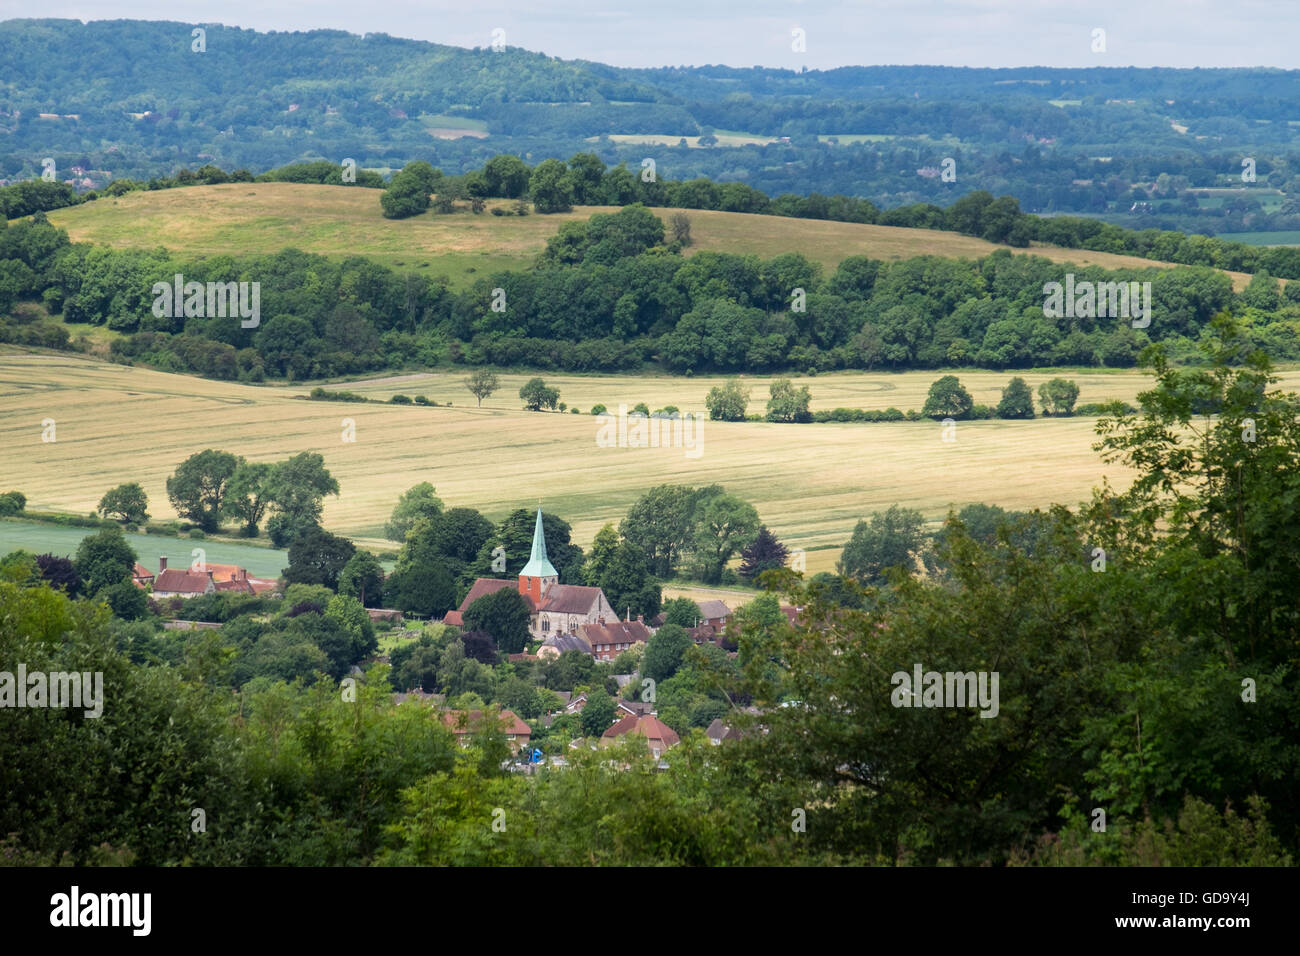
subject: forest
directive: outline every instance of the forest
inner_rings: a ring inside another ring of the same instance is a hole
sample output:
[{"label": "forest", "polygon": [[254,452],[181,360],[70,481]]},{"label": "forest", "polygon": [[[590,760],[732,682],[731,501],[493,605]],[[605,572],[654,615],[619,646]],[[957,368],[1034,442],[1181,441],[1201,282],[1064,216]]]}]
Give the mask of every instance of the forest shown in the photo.
[{"label": "forest", "polygon": [[[979,70],[941,67],[861,67],[815,71],[710,66],[645,70],[560,60],[516,47],[463,49],[370,33],[363,37],[330,30],[267,34],[209,24],[202,53],[192,50],[191,25],[176,22],[41,20],[0,22],[0,57],[26,66],[0,94],[0,183],[39,177],[49,157],[63,182],[74,166],[100,190],[114,178],[148,179],[211,163],[227,168],[267,169],[295,162],[352,160],[383,175],[419,159],[460,175],[507,151],[534,163],[591,148],[610,166],[652,156],[672,179],[743,183],[769,196],[823,192],[867,198],[885,209],[912,203],[947,203],[979,189],[1015,197],[1028,212],[1096,215],[1129,226],[1214,233],[1300,229],[1300,159],[1292,147],[1291,78],[1276,70],[1052,69]],[[928,174],[950,158],[957,176],[949,182]],[[1237,187],[1226,199],[1197,192],[1211,187]],[[667,138],[658,146],[623,141],[637,135]],[[1255,179],[1242,179],[1242,158],[1255,161]],[[733,132],[749,145],[724,146]]]}]

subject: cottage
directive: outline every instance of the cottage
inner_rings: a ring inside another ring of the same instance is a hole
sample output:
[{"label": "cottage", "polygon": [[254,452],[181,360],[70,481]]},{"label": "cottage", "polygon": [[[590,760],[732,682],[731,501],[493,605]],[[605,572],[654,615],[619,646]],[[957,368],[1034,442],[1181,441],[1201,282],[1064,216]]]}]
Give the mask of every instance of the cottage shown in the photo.
[{"label": "cottage", "polygon": [[638,644],[645,645],[652,635],[640,615],[636,621],[620,621],[616,619],[610,623],[600,620],[594,624],[588,624],[581,627],[580,632],[590,646],[591,652],[597,660],[612,661],[621,653],[630,649]]},{"label": "cottage", "polygon": [[[441,716],[443,723],[456,737],[462,747],[469,747],[473,734],[482,732],[485,727],[484,713],[480,710],[468,712],[451,710],[444,712]],[[497,719],[497,727],[503,732],[512,751],[517,752],[527,749],[531,735],[531,727],[510,710],[502,709]]]},{"label": "cottage", "polygon": [[645,737],[651,754],[656,758],[681,741],[679,735],[656,717],[651,715],[639,716],[629,715],[616,722],[602,734],[600,742],[601,747],[607,747],[619,742],[622,737],[633,735]]}]

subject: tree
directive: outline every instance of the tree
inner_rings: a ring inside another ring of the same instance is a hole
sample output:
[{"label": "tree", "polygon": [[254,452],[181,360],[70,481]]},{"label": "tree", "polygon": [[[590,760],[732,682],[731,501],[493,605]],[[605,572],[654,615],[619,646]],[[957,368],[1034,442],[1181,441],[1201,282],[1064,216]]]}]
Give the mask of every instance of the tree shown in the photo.
[{"label": "tree", "polygon": [[36,563],[42,579],[52,587],[63,590],[68,596],[73,597],[82,591],[83,584],[73,562],[66,557],[45,553],[36,556]]},{"label": "tree", "polygon": [[539,411],[544,407],[554,409],[558,406],[560,394],[558,389],[546,386],[543,379],[536,376],[519,389],[519,397],[525,401],[525,407],[532,411]]},{"label": "tree", "polygon": [[373,625],[365,608],[360,601],[353,597],[341,594],[337,594],[331,598],[325,611],[325,616],[340,625],[351,637],[351,647],[346,662],[349,667],[377,648],[377,641]]},{"label": "tree", "polygon": [[284,578],[290,583],[302,583],[323,585],[333,590],[337,589],[341,572],[355,553],[355,546],[347,539],[330,533],[316,526],[295,537],[289,549],[289,567],[284,570]]},{"label": "tree", "polygon": [[496,666],[499,659],[496,643],[491,634],[484,631],[462,631],[461,642],[464,648],[465,656],[488,666]]},{"label": "tree", "polygon": [[404,542],[419,518],[435,519],[442,513],[444,505],[441,499],[437,497],[435,487],[430,482],[422,482],[403,493],[393,511],[389,520],[384,529],[385,537],[390,540]]},{"label": "tree", "polygon": [[1018,376],[1012,379],[1003,391],[995,413],[1000,419],[1029,419],[1034,417],[1033,394],[1026,382]]},{"label": "tree", "polygon": [[243,522],[245,536],[254,537],[258,534],[258,528],[270,504],[270,491],[269,482],[273,467],[270,463],[253,463],[241,462],[230,480],[223,506],[223,515]]},{"label": "tree", "polygon": [[705,402],[711,420],[724,421],[744,421],[749,399],[750,390],[741,385],[739,379],[732,377],[722,386],[712,388],[706,397]]},{"label": "tree", "polygon": [[812,419],[809,409],[810,399],[810,389],[805,385],[796,389],[789,378],[782,378],[774,381],[770,387],[770,396],[767,406],[767,420],[771,422],[806,423]]},{"label": "tree", "polygon": [[529,188],[530,197],[538,213],[568,212],[571,208],[574,198],[574,183],[569,171],[564,162],[554,158],[545,160],[533,169],[530,179]]},{"label": "tree", "polygon": [[651,489],[634,504],[620,526],[620,532],[624,539],[638,546],[646,556],[650,573],[660,578],[671,577],[681,557],[689,546],[693,527],[694,491],[689,486],[664,484]]},{"label": "tree", "polygon": [[110,526],[82,539],[78,547],[74,561],[75,570],[83,583],[82,592],[92,597],[103,588],[125,581],[131,583],[137,556],[118,527]]},{"label": "tree", "polygon": [[486,632],[492,636],[501,652],[509,654],[522,652],[529,638],[529,626],[531,615],[527,604],[515,588],[507,587],[478,598],[466,609],[463,616],[466,629]]},{"label": "tree", "polygon": [[870,521],[860,520],[844,549],[838,567],[839,573],[857,578],[865,584],[878,585],[885,583],[887,569],[900,568],[910,573],[923,546],[923,517],[919,511],[893,505],[886,512],[873,514]]},{"label": "tree", "polygon": [[587,737],[598,738],[612,725],[617,713],[617,706],[613,698],[601,686],[587,692],[587,699],[580,714],[580,720],[583,732]]},{"label": "tree", "polygon": [[122,523],[139,525],[146,523],[149,517],[147,510],[147,495],[140,484],[133,482],[119,485],[104,494],[97,509],[104,518],[116,516]]},{"label": "tree", "polygon": [[[660,587],[649,575],[645,554],[640,548],[628,541],[622,541],[615,548],[602,573],[597,586],[601,587],[615,612],[652,617],[658,613],[662,599]],[[608,530],[613,531],[612,526],[607,525]]]},{"label": "tree", "polygon": [[583,580],[589,586],[600,587],[619,545],[619,536],[612,523],[607,523],[597,533],[593,540],[591,552],[583,568]]},{"label": "tree", "polygon": [[338,586],[339,594],[357,599],[365,607],[381,607],[383,598],[384,572],[377,558],[369,551],[359,550],[354,553],[340,573]]},{"label": "tree", "polygon": [[228,485],[241,462],[234,454],[208,449],[186,459],[167,480],[166,486],[169,499],[180,516],[196,523],[207,533],[218,531],[220,516]]},{"label": "tree", "polygon": [[1039,399],[1045,415],[1064,416],[1072,415],[1079,393],[1079,387],[1075,382],[1061,378],[1055,378],[1039,385],[1038,391]]},{"label": "tree", "polygon": [[672,240],[684,246],[688,246],[692,243],[691,234],[691,220],[684,212],[676,212],[670,218],[669,223],[672,235]]},{"label": "tree", "polygon": [[968,417],[973,407],[973,400],[970,394],[960,383],[956,376],[946,375],[935,381],[931,386],[921,414],[937,419],[944,418],[963,419]]},{"label": "tree", "polygon": [[498,154],[487,161],[483,168],[483,176],[487,196],[516,199],[525,195],[528,189],[531,170],[519,157],[509,154]]},{"label": "tree", "polygon": [[763,571],[784,567],[789,551],[765,525],[760,525],[756,538],[741,551],[742,563],[739,572],[741,578],[750,582],[755,581]]},{"label": "tree", "polygon": [[323,464],[323,456],[317,453],[304,452],[275,465],[266,480],[267,493],[278,512],[294,525],[310,522],[319,523],[323,509],[323,497],[327,494],[339,495],[339,485]]},{"label": "tree", "polygon": [[424,562],[404,565],[399,561],[399,567],[385,580],[384,594],[387,604],[406,613],[434,617],[440,617],[456,606],[455,580],[450,570],[448,561],[441,558],[434,558]]},{"label": "tree", "polygon": [[659,683],[667,680],[677,673],[683,662],[686,652],[693,644],[689,634],[681,626],[666,623],[655,632],[648,642],[641,666],[641,675]]},{"label": "tree", "polygon": [[0,494],[0,518],[19,514],[25,509],[27,499],[23,493],[16,491],[11,491]]},{"label": "tree", "polygon": [[490,396],[499,386],[498,376],[493,371],[487,368],[476,368],[464,382],[466,388],[476,397],[478,407],[481,407],[482,400]]},{"label": "tree", "polygon": [[685,597],[677,597],[666,601],[662,607],[665,623],[671,623],[687,629],[696,627],[700,619],[700,610],[698,605],[690,599]]},{"label": "tree", "polygon": [[408,164],[394,176],[380,198],[382,212],[385,217],[393,219],[410,217],[428,210],[430,203],[429,197],[442,177],[441,171],[422,161],[416,161]]},{"label": "tree", "polygon": [[752,505],[736,496],[724,493],[707,499],[698,507],[693,515],[695,530],[693,545],[703,580],[707,583],[719,583],[723,569],[734,554],[752,542],[757,534],[760,522],[757,512]]}]

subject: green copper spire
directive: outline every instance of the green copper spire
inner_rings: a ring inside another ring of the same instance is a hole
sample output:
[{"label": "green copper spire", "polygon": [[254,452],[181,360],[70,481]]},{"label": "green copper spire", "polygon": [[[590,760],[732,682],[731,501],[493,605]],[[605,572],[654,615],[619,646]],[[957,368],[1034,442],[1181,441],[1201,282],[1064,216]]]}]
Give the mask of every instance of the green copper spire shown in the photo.
[{"label": "green copper spire", "polygon": [[551,564],[548,559],[543,529],[542,510],[538,507],[530,560],[519,574],[522,576],[539,578],[550,577],[558,577],[558,573]]}]

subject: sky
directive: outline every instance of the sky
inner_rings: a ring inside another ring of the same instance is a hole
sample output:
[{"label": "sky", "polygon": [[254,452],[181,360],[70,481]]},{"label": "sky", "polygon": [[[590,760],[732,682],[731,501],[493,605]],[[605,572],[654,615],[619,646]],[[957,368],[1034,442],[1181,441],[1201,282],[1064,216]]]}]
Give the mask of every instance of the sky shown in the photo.
[{"label": "sky", "polygon": [[[260,30],[301,31],[323,28],[375,32],[465,47],[490,46],[494,29],[504,30],[504,43],[566,59],[585,59],[626,67],[716,64],[821,69],[847,65],[910,64],[993,67],[1046,66],[1296,67],[1300,41],[1300,0],[605,0],[380,0],[364,4],[353,0],[199,0],[0,0],[0,18],[142,19],[224,24]],[[795,30],[803,30],[803,51],[796,51]],[[1097,30],[1104,31],[1104,50],[1095,50]]]}]

